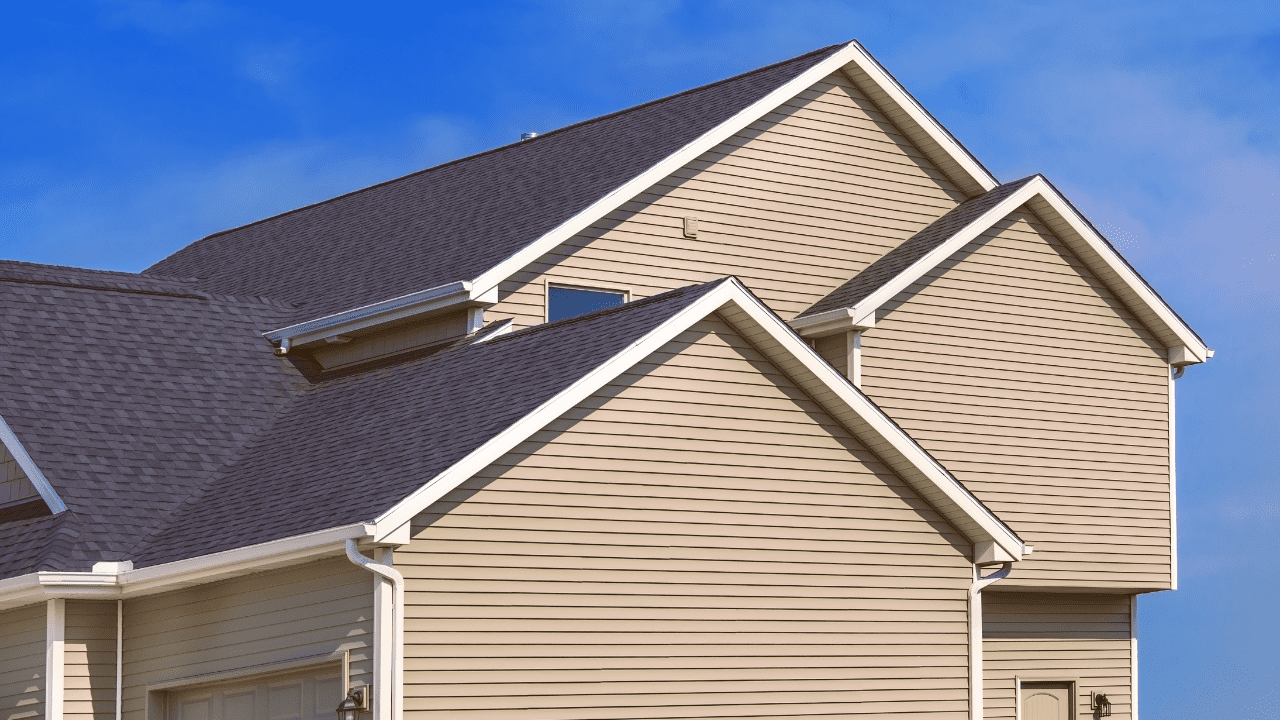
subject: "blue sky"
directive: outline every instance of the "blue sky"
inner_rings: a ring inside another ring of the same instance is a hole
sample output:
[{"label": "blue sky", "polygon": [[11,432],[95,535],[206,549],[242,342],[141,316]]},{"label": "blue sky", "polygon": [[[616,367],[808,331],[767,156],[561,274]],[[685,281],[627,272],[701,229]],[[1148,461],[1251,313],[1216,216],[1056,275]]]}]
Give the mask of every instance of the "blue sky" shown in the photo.
[{"label": "blue sky", "polygon": [[993,3],[715,2],[267,3],[134,1],[11,3],[0,37],[0,256],[38,262],[136,271],[203,235],[516,139],[522,131],[545,130],[708,82],[856,36],[1003,181],[1042,171],[1082,209],[1219,353],[1209,365],[1192,367],[1178,384],[1181,590],[1142,599],[1142,709],[1147,718],[1280,718],[1280,627],[1273,608],[1280,586],[1280,414],[1278,407],[1280,337],[1280,3]]}]

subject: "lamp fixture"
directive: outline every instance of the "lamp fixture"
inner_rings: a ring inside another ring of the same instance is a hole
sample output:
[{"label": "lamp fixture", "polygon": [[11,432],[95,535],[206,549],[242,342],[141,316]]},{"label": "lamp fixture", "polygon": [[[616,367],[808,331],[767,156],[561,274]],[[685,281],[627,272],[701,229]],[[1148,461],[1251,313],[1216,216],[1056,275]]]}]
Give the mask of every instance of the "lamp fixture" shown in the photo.
[{"label": "lamp fixture", "polygon": [[1094,717],[1106,717],[1111,716],[1111,703],[1105,694],[1090,691],[1090,707],[1094,712]]},{"label": "lamp fixture", "polygon": [[338,720],[357,720],[360,713],[369,710],[370,690],[370,685],[362,685],[350,689],[348,694],[339,705],[336,710]]}]

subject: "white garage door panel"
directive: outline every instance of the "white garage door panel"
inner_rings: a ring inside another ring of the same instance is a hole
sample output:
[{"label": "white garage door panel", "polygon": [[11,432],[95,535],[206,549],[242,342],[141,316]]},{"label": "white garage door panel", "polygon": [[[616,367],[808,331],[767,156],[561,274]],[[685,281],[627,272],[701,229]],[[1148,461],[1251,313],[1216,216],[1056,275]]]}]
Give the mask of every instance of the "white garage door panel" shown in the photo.
[{"label": "white garage door panel", "polygon": [[166,720],[331,720],[340,701],[340,679],[335,669],[327,668],[296,673],[244,679],[232,682],[170,691],[168,695]]}]

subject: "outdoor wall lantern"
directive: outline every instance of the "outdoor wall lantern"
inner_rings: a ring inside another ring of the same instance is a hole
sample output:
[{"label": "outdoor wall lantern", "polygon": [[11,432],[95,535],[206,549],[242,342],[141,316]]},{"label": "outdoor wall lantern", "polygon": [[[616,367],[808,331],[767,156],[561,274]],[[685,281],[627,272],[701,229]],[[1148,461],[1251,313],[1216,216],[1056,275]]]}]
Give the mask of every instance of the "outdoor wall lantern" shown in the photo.
[{"label": "outdoor wall lantern", "polygon": [[358,713],[369,710],[369,685],[352,688],[336,710],[338,720],[358,720]]},{"label": "outdoor wall lantern", "polygon": [[1090,692],[1091,700],[1091,708],[1094,712],[1095,717],[1104,717],[1111,716],[1111,703],[1105,694],[1101,693]]}]

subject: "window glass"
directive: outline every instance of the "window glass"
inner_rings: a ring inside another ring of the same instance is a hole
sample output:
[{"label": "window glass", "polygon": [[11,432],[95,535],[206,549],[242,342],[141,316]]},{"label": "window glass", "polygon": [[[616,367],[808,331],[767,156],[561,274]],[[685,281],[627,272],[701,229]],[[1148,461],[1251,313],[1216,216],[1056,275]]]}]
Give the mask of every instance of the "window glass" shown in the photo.
[{"label": "window glass", "polygon": [[621,305],[625,299],[623,293],[617,292],[588,290],[551,286],[549,290],[548,305],[548,320],[551,322]]}]

